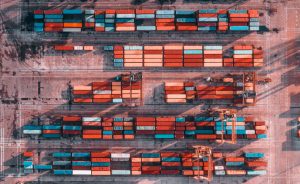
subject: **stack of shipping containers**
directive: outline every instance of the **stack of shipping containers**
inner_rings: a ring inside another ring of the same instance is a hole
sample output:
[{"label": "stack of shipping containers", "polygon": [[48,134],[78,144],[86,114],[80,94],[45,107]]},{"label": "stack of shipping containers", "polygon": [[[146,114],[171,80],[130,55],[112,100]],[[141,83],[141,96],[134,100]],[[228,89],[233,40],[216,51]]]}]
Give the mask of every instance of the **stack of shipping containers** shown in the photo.
[{"label": "stack of shipping containers", "polygon": [[64,17],[61,10],[44,10],[44,17],[45,15],[44,23],[45,25],[44,30],[47,32],[62,32],[64,27],[64,22],[63,17]]},{"label": "stack of shipping containers", "polygon": [[249,24],[250,28],[250,31],[259,31],[259,25],[260,27],[259,18],[259,14],[257,10],[248,10],[248,12],[250,20]]},{"label": "stack of shipping containers", "polygon": [[197,25],[197,21],[195,16],[195,12],[194,11],[186,10],[176,10],[176,30],[181,31],[197,31],[198,27]]},{"label": "stack of shipping containers", "polygon": [[124,66],[127,67],[143,67],[143,46],[124,46]]},{"label": "stack of shipping containers", "polygon": [[43,125],[43,130],[42,134],[44,138],[60,138],[61,136],[61,127],[62,129],[61,125],[57,124],[58,125]]},{"label": "stack of shipping containers", "polygon": [[136,135],[153,135],[155,134],[156,118],[154,117],[137,117],[136,120]]},{"label": "stack of shipping containers", "polygon": [[157,117],[156,120],[156,125],[155,130],[156,128],[155,134],[155,138],[158,139],[174,139],[175,137],[175,117]]},{"label": "stack of shipping containers", "polygon": [[81,117],[77,116],[64,116],[63,119],[62,126],[63,132],[63,136],[66,137],[70,136],[81,135],[82,128],[81,123],[82,125],[81,121],[82,121]]},{"label": "stack of shipping containers", "polygon": [[83,17],[82,10],[78,9],[67,9],[63,10],[63,16],[64,20],[63,27],[63,32],[81,32],[82,30],[83,24],[82,19],[83,21]]},{"label": "stack of shipping containers", "polygon": [[219,10],[218,13],[218,31],[223,32],[227,31],[228,29],[228,17],[227,10]]},{"label": "stack of shipping containers", "polygon": [[104,32],[105,30],[105,21],[106,21],[105,17],[106,15],[104,10],[95,10],[95,31],[98,32]]},{"label": "stack of shipping containers", "polygon": [[116,31],[135,31],[135,10],[116,10]]},{"label": "stack of shipping containers", "polygon": [[156,30],[155,17],[155,10],[138,10],[137,8],[136,13],[136,20],[135,18],[136,30],[139,31],[154,31]]},{"label": "stack of shipping containers", "polygon": [[160,153],[143,153],[141,154],[142,164],[142,174],[145,175],[159,175],[161,171],[161,160]]},{"label": "stack of shipping containers", "polygon": [[44,19],[44,15],[43,10],[35,10],[34,12],[33,19],[34,17],[34,22],[33,31],[36,32],[44,32],[44,26],[45,28],[44,23],[47,21]]},{"label": "stack of shipping containers", "polygon": [[164,67],[183,67],[183,45],[165,45],[164,48]]},{"label": "stack of shipping containers", "polygon": [[91,159],[92,165],[91,169],[92,171],[92,175],[100,176],[111,175],[111,153],[109,152],[91,152]]},{"label": "stack of shipping containers", "polygon": [[156,10],[156,30],[159,31],[175,31],[175,11],[173,10]]},{"label": "stack of shipping containers", "polygon": [[179,155],[179,153],[169,152],[162,152],[161,155],[161,174],[164,175],[176,175],[180,174],[181,166],[181,159]]},{"label": "stack of shipping containers", "polygon": [[85,30],[94,30],[98,31],[95,28],[95,10],[91,10],[93,9],[89,10],[85,10],[84,13],[85,11],[84,20],[84,26]]},{"label": "stack of shipping containers", "polygon": [[217,10],[215,9],[208,9],[204,10],[199,10],[198,15],[198,30],[201,31],[216,31],[217,29],[218,17]]},{"label": "stack of shipping containers", "polygon": [[163,67],[163,46],[144,46],[144,52],[143,50],[144,58],[144,67]]},{"label": "stack of shipping containers", "polygon": [[114,10],[105,10],[105,32],[112,32],[116,31],[116,11]]},{"label": "stack of shipping containers", "polygon": [[249,29],[249,13],[248,15],[247,10],[228,10],[230,21],[229,25],[229,29],[232,31],[248,31]]},{"label": "stack of shipping containers", "polygon": [[184,86],[184,82],[166,82],[165,85],[165,99],[166,103],[185,103],[187,102],[186,97],[187,97],[186,92]]},{"label": "stack of shipping containers", "polygon": [[184,53],[183,51],[184,57],[184,67],[202,67],[204,66],[203,61],[203,46],[199,45],[195,45],[191,46],[185,45],[184,48]]},{"label": "stack of shipping containers", "polygon": [[222,67],[223,65],[223,47],[221,46],[204,46],[204,67]]},{"label": "stack of shipping containers", "polygon": [[83,128],[82,137],[84,139],[102,139],[102,127],[101,120],[103,120],[99,117],[82,117],[82,130]]}]

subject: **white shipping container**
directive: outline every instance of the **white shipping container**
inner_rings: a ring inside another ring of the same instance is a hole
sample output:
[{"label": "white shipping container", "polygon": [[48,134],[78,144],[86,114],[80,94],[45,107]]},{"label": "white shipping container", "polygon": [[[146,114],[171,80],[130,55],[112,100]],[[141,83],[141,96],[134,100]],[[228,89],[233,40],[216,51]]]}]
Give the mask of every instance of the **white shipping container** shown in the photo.
[{"label": "white shipping container", "polygon": [[111,153],[111,158],[130,158],[130,154],[128,153]]},{"label": "white shipping container", "polygon": [[81,28],[63,28],[63,32],[81,32]]},{"label": "white shipping container", "polygon": [[74,46],[74,50],[83,50],[83,46]]},{"label": "white shipping container", "polygon": [[155,126],[137,126],[136,129],[139,130],[155,130]]},{"label": "white shipping container", "polygon": [[224,166],[215,166],[215,170],[224,170]]},{"label": "white shipping container", "polygon": [[92,10],[85,10],[85,14],[94,14],[95,12],[95,11],[91,9]]},{"label": "white shipping container", "polygon": [[131,173],[131,171],[129,170],[112,170],[112,175],[130,175]]},{"label": "white shipping container", "polygon": [[82,121],[89,122],[97,121],[100,122],[101,121],[101,117],[84,117],[83,116]]},{"label": "white shipping container", "polygon": [[42,131],[40,130],[23,130],[23,134],[33,134],[37,135],[42,133]]},{"label": "white shipping container", "polygon": [[95,90],[94,89],[93,94],[110,94],[113,92],[110,90]]},{"label": "white shipping container", "polygon": [[91,175],[91,170],[73,170],[73,175]]},{"label": "white shipping container", "polygon": [[222,134],[222,131],[216,131],[216,134]]},{"label": "white shipping container", "polygon": [[255,134],[255,130],[246,130],[246,134]]}]

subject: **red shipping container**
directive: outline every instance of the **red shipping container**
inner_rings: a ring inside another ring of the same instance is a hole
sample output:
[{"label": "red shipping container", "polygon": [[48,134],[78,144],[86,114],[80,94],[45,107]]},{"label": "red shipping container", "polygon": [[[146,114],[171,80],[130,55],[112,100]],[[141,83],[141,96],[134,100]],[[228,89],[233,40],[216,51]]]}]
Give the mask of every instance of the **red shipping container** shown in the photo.
[{"label": "red shipping container", "polygon": [[160,171],[161,170],[161,166],[142,166],[142,171]]},{"label": "red shipping container", "polygon": [[133,167],[132,165],[131,170],[134,171],[141,171],[141,167]]},{"label": "red shipping container", "polygon": [[179,153],[173,152],[162,152],[160,153],[161,157],[179,157]]},{"label": "red shipping container", "polygon": [[174,18],[166,18],[164,19],[156,19],[156,23],[174,23]]},{"label": "red shipping container", "polygon": [[265,121],[256,121],[255,124],[256,126],[260,126],[265,125]]},{"label": "red shipping container", "polygon": [[77,135],[80,135],[81,133],[81,131],[73,130],[63,130],[63,134]]},{"label": "red shipping container", "polygon": [[92,91],[90,90],[73,90],[73,94],[76,95],[87,95],[92,94]]},{"label": "red shipping container", "polygon": [[124,57],[124,55],[114,55],[114,58],[117,59],[123,59]]},{"label": "red shipping container", "polygon": [[200,135],[202,134],[197,134],[196,137],[196,139],[215,139],[218,137],[214,134],[209,134],[211,135],[207,134]]},{"label": "red shipping container", "polygon": [[161,170],[161,174],[172,175],[177,175],[181,172],[178,170]]},{"label": "red shipping container", "polygon": [[198,27],[196,26],[176,26],[176,30],[181,31],[197,31],[198,29]]},{"label": "red shipping container", "polygon": [[184,86],[165,86],[165,90],[169,90],[180,91],[184,90]]},{"label": "red shipping container", "polygon": [[176,167],[181,166],[181,162],[162,162],[162,166]]},{"label": "red shipping container", "polygon": [[91,167],[92,171],[110,171],[111,168],[109,167],[92,167],[92,169]]},{"label": "red shipping container", "polygon": [[116,12],[116,14],[135,14],[135,10],[131,10],[127,9],[125,10],[115,10]]},{"label": "red shipping container", "polygon": [[159,175],[160,174],[160,170],[154,171],[156,170],[152,170],[148,171],[142,171],[142,174],[145,174],[148,175],[146,174],[151,175]]},{"label": "red shipping container", "polygon": [[33,157],[34,155],[34,153],[30,151],[27,151],[23,153],[23,156],[26,157]]},{"label": "red shipping container", "polygon": [[184,67],[203,67],[203,63],[184,63]]},{"label": "red shipping container", "polygon": [[158,31],[175,31],[175,26],[158,26],[156,27]]},{"label": "red shipping container", "polygon": [[59,28],[63,28],[64,24],[63,23],[53,22],[45,22],[45,27]]},{"label": "red shipping container", "polygon": [[163,54],[163,51],[161,50],[144,50],[143,53],[146,54]]},{"label": "red shipping container", "polygon": [[90,98],[75,98],[73,99],[74,103],[92,103],[92,99]]},{"label": "red shipping container", "polygon": [[104,14],[105,14],[105,10],[95,10],[95,15]]},{"label": "red shipping container", "polygon": [[186,92],[181,90],[179,91],[165,91],[166,96],[168,94],[185,94]]},{"label": "red shipping container", "polygon": [[55,9],[53,10],[44,10],[44,14],[62,14],[62,10]]},{"label": "red shipping container", "polygon": [[230,18],[230,22],[249,22],[249,18]]},{"label": "red shipping container", "polygon": [[196,126],[215,126],[215,122],[196,122]]},{"label": "red shipping container", "polygon": [[79,116],[63,116],[63,121],[81,121],[81,117]]},{"label": "red shipping container", "polygon": [[209,26],[217,26],[217,23],[213,22],[198,22],[198,26],[204,27]]},{"label": "red shipping container", "polygon": [[91,157],[100,157],[98,158],[110,157],[111,153],[110,152],[106,152],[104,151],[102,152],[91,152]]},{"label": "red shipping container", "polygon": [[112,9],[109,9],[105,10],[105,13],[108,14],[115,14],[116,12],[117,11]]},{"label": "red shipping container", "polygon": [[245,158],[243,157],[227,157],[225,158],[226,162],[244,162],[245,160]]},{"label": "red shipping container", "polygon": [[141,10],[137,9],[135,10],[136,14],[154,14],[156,10],[152,9],[143,9]]},{"label": "red shipping container", "polygon": [[175,137],[175,139],[184,139],[184,137],[185,139],[184,134],[176,134]]},{"label": "red shipping container", "polygon": [[60,51],[67,51],[74,50],[74,46],[70,45],[55,45],[54,48],[55,50]]},{"label": "red shipping container", "polygon": [[108,103],[112,102],[112,99],[107,98],[105,99],[93,99],[93,102],[96,103]]},{"label": "red shipping container", "polygon": [[181,63],[174,63],[168,62],[170,63],[164,63],[164,67],[183,67],[183,64]]},{"label": "red shipping container", "polygon": [[141,162],[132,162],[131,165],[133,167],[140,167],[141,166]]},{"label": "red shipping container", "polygon": [[175,122],[173,121],[160,121],[158,119],[156,125],[159,126],[175,126]]},{"label": "red shipping container", "polygon": [[204,59],[222,59],[223,55],[221,54],[204,54]]},{"label": "red shipping container", "polygon": [[160,130],[155,131],[156,134],[174,134],[174,131]]},{"label": "red shipping container", "polygon": [[63,27],[45,27],[44,30],[46,32],[62,32],[63,31]]},{"label": "red shipping container", "polygon": [[216,17],[219,15],[216,13],[199,13],[198,16],[198,18],[203,18],[201,17],[206,18]]},{"label": "red shipping container", "polygon": [[193,170],[182,170],[183,175],[186,176],[190,176],[194,175],[194,174]]},{"label": "red shipping container", "polygon": [[136,134],[139,135],[151,135],[155,134],[155,131],[153,130],[136,130]]},{"label": "red shipping container", "polygon": [[91,160],[93,162],[109,162],[112,160],[109,158],[96,158],[92,157]]},{"label": "red shipping container", "polygon": [[248,24],[249,23],[237,22],[231,22],[227,25],[232,26],[247,26]]},{"label": "red shipping container", "polygon": [[83,134],[87,134],[92,135],[100,134],[103,132],[100,130],[83,130]]},{"label": "red shipping container", "polygon": [[43,134],[60,134],[61,130],[43,130]]},{"label": "red shipping container", "polygon": [[89,170],[92,168],[89,166],[72,166],[72,169],[75,170]]},{"label": "red shipping container", "polygon": [[43,14],[43,10],[34,10],[34,14]]},{"label": "red shipping container", "polygon": [[246,164],[250,167],[267,167],[267,162],[266,161],[262,161],[256,160],[258,161],[247,161]]},{"label": "red shipping container", "polygon": [[257,139],[257,135],[255,134],[248,134],[246,135],[247,139]]},{"label": "red shipping container", "polygon": [[[201,54],[184,54],[184,58],[185,60],[188,59],[199,59],[203,58],[203,55]],[[199,60],[202,61],[204,60]]]}]

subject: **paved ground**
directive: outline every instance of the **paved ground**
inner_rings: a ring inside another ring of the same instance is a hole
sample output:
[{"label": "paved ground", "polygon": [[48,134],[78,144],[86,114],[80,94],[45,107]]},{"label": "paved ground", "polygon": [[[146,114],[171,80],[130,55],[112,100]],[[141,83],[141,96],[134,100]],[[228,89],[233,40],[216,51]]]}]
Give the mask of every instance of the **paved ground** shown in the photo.
[{"label": "paved ground", "polygon": [[[19,181],[26,181],[30,183],[65,183],[87,181],[101,183],[157,183],[162,184],[185,183],[197,183],[193,178],[183,177],[56,177],[49,175],[39,175],[23,176],[20,167],[20,154],[27,149],[32,149],[45,152],[51,150],[70,148],[76,149],[99,148],[114,150],[125,150],[133,148],[144,149],[183,149],[199,142],[191,140],[185,141],[158,141],[141,139],[134,141],[88,141],[72,140],[51,141],[21,138],[19,133],[20,127],[31,122],[35,115],[45,117],[58,114],[119,115],[127,115],[131,116],[144,114],[163,115],[194,115],[207,108],[209,104],[204,103],[178,106],[163,104],[161,87],[163,81],[182,81],[191,79],[198,80],[209,75],[213,72],[217,75],[224,75],[231,72],[240,72],[245,70],[237,69],[155,69],[143,69],[144,79],[144,106],[138,107],[121,107],[117,105],[68,105],[67,85],[70,80],[72,84],[87,84],[93,81],[108,79],[128,70],[117,70],[113,69],[107,55],[102,50],[102,45],[113,44],[147,44],[176,42],[209,44],[219,44],[229,47],[233,44],[248,43],[263,47],[265,52],[265,66],[257,70],[260,77],[270,76],[273,81],[269,85],[258,86],[258,101],[255,107],[243,108],[238,113],[242,115],[252,115],[258,120],[266,120],[269,126],[268,139],[253,142],[245,141],[240,141],[235,145],[224,145],[210,144],[216,149],[232,152],[242,150],[261,151],[266,153],[268,161],[268,174],[264,176],[251,178],[245,177],[215,177],[212,183],[223,183],[227,184],[240,183],[296,184],[300,183],[300,139],[295,138],[296,119],[300,114],[300,65],[299,61],[300,39],[300,24],[299,20],[300,4],[298,0],[284,1],[267,1],[263,2],[258,0],[221,2],[212,3],[195,1],[179,0],[172,4],[159,5],[155,0],[146,1],[140,5],[132,5],[131,1],[123,0],[116,5],[116,1],[83,2],[77,1],[59,1],[51,0],[41,2],[37,1],[3,0],[1,4],[1,59],[1,86],[0,90],[1,98],[0,150],[2,183],[15,183]],[[185,9],[216,8],[235,8],[258,9],[265,14],[261,21],[268,29],[278,28],[280,33],[268,32],[261,34],[254,33],[248,34],[177,33],[86,33],[61,35],[62,34],[37,34],[27,30],[23,23],[26,13],[35,9],[48,6],[59,7],[82,7],[111,8],[112,4],[119,8],[131,7]],[[50,46],[56,43],[68,43],[70,42],[95,46],[96,50],[90,53],[64,54],[52,51]],[[213,107],[224,107],[224,102],[213,102]],[[272,8],[277,9],[276,13],[272,14],[268,11]],[[31,50],[32,45],[37,51]],[[209,144],[205,141],[200,144]],[[38,88],[40,83],[40,93]]]}]

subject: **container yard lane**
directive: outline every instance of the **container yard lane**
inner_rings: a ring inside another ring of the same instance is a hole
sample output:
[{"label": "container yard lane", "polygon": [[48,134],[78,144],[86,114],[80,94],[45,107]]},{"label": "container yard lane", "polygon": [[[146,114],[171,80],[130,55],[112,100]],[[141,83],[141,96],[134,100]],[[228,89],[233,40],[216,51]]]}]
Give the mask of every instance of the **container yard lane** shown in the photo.
[{"label": "container yard lane", "polygon": [[[76,183],[80,182],[97,183],[212,183],[266,183],[271,184],[300,183],[300,139],[298,135],[300,114],[299,23],[300,4],[295,0],[278,2],[253,0],[235,1],[188,1],[184,0],[168,1],[139,1],[123,0],[119,2],[105,1],[67,1],[46,0],[10,1],[4,0],[1,4],[1,52],[0,153],[0,183]],[[251,78],[252,72],[256,72],[255,79]]]}]

